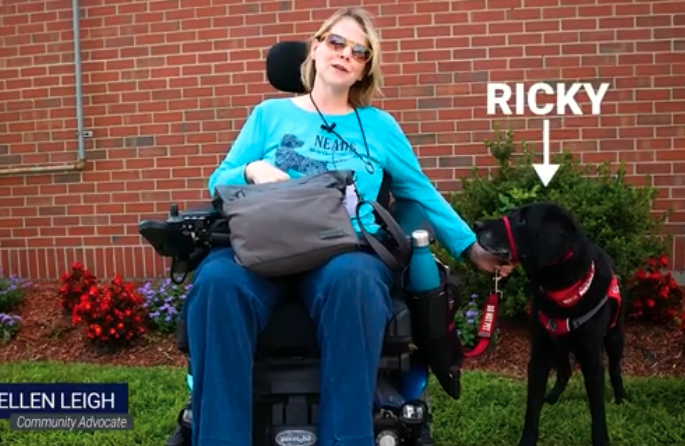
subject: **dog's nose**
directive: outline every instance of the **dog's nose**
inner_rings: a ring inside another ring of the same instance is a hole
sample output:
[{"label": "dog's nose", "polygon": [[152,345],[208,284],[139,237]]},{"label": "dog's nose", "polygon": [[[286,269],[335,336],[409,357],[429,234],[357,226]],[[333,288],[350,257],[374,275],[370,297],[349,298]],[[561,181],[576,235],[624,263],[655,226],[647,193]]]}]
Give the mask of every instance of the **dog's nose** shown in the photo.
[{"label": "dog's nose", "polygon": [[474,229],[475,231],[479,231],[483,228],[484,224],[483,222],[479,220],[474,223]]}]

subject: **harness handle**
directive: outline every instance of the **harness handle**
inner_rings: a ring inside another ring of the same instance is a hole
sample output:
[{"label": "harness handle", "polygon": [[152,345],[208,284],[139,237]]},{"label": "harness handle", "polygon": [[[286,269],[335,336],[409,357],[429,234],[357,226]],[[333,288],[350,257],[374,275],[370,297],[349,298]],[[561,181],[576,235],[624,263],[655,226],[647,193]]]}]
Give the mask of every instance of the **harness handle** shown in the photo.
[{"label": "harness handle", "polygon": [[471,350],[464,350],[464,356],[471,358],[479,356],[485,352],[489,345],[495,330],[497,319],[500,299],[502,298],[502,292],[499,288],[499,282],[502,278],[499,273],[499,270],[495,270],[495,275],[493,279],[494,283],[494,287],[485,302],[482,312],[476,344]]}]

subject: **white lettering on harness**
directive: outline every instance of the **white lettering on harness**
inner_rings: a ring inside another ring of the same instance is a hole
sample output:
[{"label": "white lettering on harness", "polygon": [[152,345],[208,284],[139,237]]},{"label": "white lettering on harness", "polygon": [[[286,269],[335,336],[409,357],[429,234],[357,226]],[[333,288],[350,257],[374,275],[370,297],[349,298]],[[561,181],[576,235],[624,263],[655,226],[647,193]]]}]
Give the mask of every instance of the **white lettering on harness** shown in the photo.
[{"label": "white lettering on harness", "polygon": [[563,300],[562,304],[566,305],[570,305],[583,296],[588,290],[593,281],[594,277],[594,268],[592,268],[590,277],[587,280],[581,287],[577,293],[568,298]]},{"label": "white lettering on harness", "polygon": [[481,332],[488,332],[488,333],[492,331],[492,326],[494,321],[495,305],[487,305],[485,309],[484,321],[481,327]]}]

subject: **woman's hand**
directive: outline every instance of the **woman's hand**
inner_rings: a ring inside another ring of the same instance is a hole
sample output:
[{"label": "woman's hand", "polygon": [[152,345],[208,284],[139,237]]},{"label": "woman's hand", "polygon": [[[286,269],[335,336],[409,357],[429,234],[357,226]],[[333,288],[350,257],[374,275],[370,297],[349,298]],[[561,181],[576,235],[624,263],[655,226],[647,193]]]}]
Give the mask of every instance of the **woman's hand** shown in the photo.
[{"label": "woman's hand", "polygon": [[514,266],[495,255],[487,251],[480,245],[476,242],[471,247],[468,254],[469,258],[477,267],[486,272],[491,273],[498,272],[500,277],[504,278],[510,274],[514,267]]},{"label": "woman's hand", "polygon": [[248,164],[245,169],[245,175],[248,182],[255,184],[269,183],[282,181],[286,181],[290,179],[289,175],[265,161],[259,160]]}]

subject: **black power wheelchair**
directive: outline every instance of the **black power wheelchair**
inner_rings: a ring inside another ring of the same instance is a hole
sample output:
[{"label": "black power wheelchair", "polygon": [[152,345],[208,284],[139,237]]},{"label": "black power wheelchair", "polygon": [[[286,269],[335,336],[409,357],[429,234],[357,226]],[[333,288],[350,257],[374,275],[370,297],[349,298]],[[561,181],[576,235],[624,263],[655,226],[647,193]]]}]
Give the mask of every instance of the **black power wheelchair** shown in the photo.
[{"label": "black power wheelchair", "polygon": [[[294,295],[280,303],[267,327],[260,336],[256,347],[254,369],[253,445],[258,446],[318,446],[316,433],[319,392],[319,356],[315,327],[302,303]],[[430,370],[435,374],[443,388],[453,398],[458,400],[460,392],[460,369],[465,356],[454,328],[442,339],[426,339],[412,314],[411,299],[399,281],[393,294],[394,317],[387,327],[377,385],[373,416],[377,445],[390,446],[400,445],[425,446],[433,445],[427,389]],[[186,274],[194,270],[213,246],[229,244],[228,235],[212,229],[221,217],[215,208],[181,211],[173,204],[167,222],[146,220],[139,224],[139,232],[155,249],[159,255],[172,258],[171,272],[174,282],[183,282]],[[306,56],[306,44],[302,42],[280,42],[271,48],[267,56],[267,76],[272,86],[279,91],[298,94],[305,91],[299,80],[299,66]],[[386,174],[377,202],[392,214],[407,235],[416,229],[427,229],[433,240],[433,233],[418,203],[407,201],[392,201],[390,190],[392,179]],[[178,320],[177,345],[188,357],[188,379],[189,398],[179,413],[176,429],[167,441],[166,446],[191,446],[192,406],[192,371],[184,321]],[[448,304],[442,311],[446,319],[453,319],[453,313],[460,304],[457,285],[448,267],[435,259],[446,285],[440,292]],[[184,274],[180,280],[174,274]]]}]

